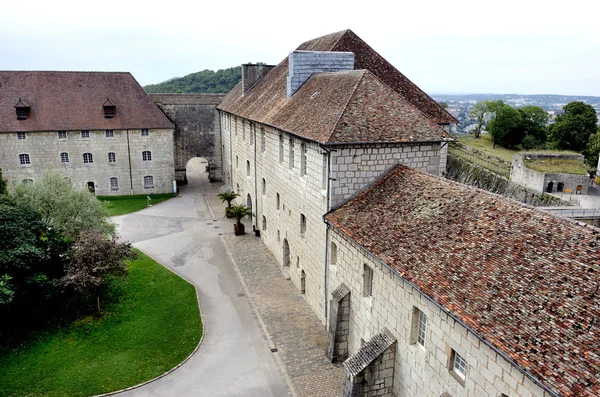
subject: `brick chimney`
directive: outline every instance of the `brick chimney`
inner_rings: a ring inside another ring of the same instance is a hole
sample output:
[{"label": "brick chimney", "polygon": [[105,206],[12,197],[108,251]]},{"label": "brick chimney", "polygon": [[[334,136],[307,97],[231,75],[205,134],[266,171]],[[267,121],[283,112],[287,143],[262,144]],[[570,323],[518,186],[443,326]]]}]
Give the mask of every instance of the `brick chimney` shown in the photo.
[{"label": "brick chimney", "polygon": [[315,73],[334,72],[354,70],[354,53],[350,52],[328,52],[306,51],[294,51],[289,54],[288,63],[287,92],[287,97],[291,97],[310,76]]},{"label": "brick chimney", "polygon": [[242,83],[243,91],[242,96],[248,91],[259,81],[271,70],[275,67],[274,65],[258,64],[242,64]]}]

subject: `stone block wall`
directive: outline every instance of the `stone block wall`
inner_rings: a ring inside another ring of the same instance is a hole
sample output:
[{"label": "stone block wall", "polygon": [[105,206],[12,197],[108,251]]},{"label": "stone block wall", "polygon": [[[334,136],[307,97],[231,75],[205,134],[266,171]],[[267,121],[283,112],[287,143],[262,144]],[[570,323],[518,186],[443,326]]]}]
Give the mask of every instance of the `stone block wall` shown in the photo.
[{"label": "stone block wall", "polygon": [[388,169],[399,163],[434,174],[439,176],[442,165],[445,171],[446,158],[441,156],[447,153],[447,149],[440,151],[440,143],[416,144],[402,143],[400,144],[371,144],[347,146],[339,146],[332,152],[331,165],[331,203],[332,207],[348,198],[371,182]]},{"label": "stone block wall", "polygon": [[349,290],[343,283],[333,291],[330,303],[329,322],[327,344],[327,349],[326,353],[329,360],[334,363],[345,361],[348,357],[348,345],[349,325],[350,305]]},{"label": "stone block wall", "polygon": [[[77,189],[87,188],[88,181],[94,183],[96,195],[119,195],[165,193],[171,192],[174,176],[173,143],[173,129],[150,129],[147,136],[142,136],[140,128],[133,130],[113,130],[113,137],[106,137],[106,130],[89,130],[89,138],[82,138],[81,131],[66,131],[67,137],[59,140],[57,131],[37,132],[26,133],[26,139],[18,141],[16,133],[0,133],[0,167],[9,183],[21,183],[24,179],[38,180],[47,169],[57,171],[70,178]],[[31,165],[21,165],[18,156],[23,153],[30,155]],[[154,176],[154,188],[144,188],[144,176]],[[92,153],[92,164],[84,164],[83,153]],[[113,177],[118,179],[118,190],[111,190],[110,181]],[[142,151],[151,151],[151,161],[143,161]],[[62,163],[60,153],[68,153],[69,163]],[[108,152],[115,153],[116,162],[112,163],[108,161]]]},{"label": "stone block wall", "polygon": [[[576,194],[577,187],[581,185],[581,190],[579,194],[587,194],[590,181],[590,177],[583,175],[552,173],[544,173],[527,167],[523,157],[528,157],[532,159],[539,158],[554,158],[558,157],[568,159],[579,160],[583,163],[584,158],[583,155],[549,155],[530,153],[522,153],[514,156],[511,166],[511,172],[510,177],[511,181],[534,190],[539,193],[558,193],[557,188],[559,183],[563,183],[563,190],[571,190],[572,194]],[[547,191],[550,181],[552,185],[551,191]]]},{"label": "stone block wall", "polygon": [[212,167],[217,167],[216,179],[221,179],[221,146],[219,128],[219,117],[216,108],[223,98],[225,94],[150,94],[151,98],[175,126],[174,139],[174,156],[176,177],[178,182],[184,182],[187,162],[191,159],[197,157],[204,157]]},{"label": "stone block wall", "polygon": [[294,51],[289,54],[288,61],[287,94],[288,97],[292,96],[305,81],[314,73],[333,72],[354,70],[354,53],[350,52],[327,52],[305,51]]},{"label": "stone block wall", "polygon": [[[332,290],[343,283],[350,289],[350,330],[348,339],[350,355],[361,350],[361,340],[369,340],[385,327],[397,338],[394,365],[393,396],[439,396],[446,393],[454,397],[498,397],[503,393],[509,396],[531,397],[536,396],[551,396],[516,367],[483,342],[480,338],[462,325],[388,267],[369,254],[334,227],[330,232],[331,241],[337,245],[337,263],[330,271],[329,284]],[[412,330],[414,307],[423,312],[428,317],[424,348],[414,342]],[[449,368],[449,356],[453,349],[467,361],[466,379],[461,383]],[[362,290],[364,263],[373,269],[372,297],[363,297]]]}]

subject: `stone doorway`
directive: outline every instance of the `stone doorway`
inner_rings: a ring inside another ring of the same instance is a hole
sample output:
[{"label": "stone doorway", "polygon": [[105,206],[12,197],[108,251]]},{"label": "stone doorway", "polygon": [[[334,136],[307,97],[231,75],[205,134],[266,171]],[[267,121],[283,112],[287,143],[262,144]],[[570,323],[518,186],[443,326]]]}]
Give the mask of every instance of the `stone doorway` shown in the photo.
[{"label": "stone doorway", "polygon": [[95,194],[95,183],[91,181],[87,182],[87,187],[89,192],[93,194]]}]

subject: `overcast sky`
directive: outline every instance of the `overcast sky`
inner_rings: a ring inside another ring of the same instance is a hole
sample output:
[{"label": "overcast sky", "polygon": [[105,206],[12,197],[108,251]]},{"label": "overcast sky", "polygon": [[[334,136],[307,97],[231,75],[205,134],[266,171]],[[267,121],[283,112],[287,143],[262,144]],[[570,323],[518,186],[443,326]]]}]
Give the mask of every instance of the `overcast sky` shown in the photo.
[{"label": "overcast sky", "polygon": [[302,42],[322,35],[349,28],[353,31],[409,78],[428,93],[498,93],[600,95],[600,3],[596,0],[505,0],[501,1],[473,0],[350,1],[330,2],[324,0],[280,1],[112,1],[30,0],[26,2],[5,0],[0,13],[0,70],[65,70],[130,71],[143,86],[206,69],[221,69],[247,62],[278,63]]}]

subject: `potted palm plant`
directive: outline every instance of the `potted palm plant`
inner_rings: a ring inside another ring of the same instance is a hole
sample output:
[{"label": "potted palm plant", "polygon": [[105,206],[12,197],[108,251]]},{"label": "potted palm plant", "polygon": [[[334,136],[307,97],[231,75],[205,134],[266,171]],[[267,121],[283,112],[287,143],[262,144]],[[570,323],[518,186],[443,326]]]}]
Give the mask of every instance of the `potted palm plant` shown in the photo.
[{"label": "potted palm plant", "polygon": [[232,191],[228,191],[230,192],[223,192],[218,194],[217,197],[223,202],[227,202],[227,206],[225,210],[226,216],[231,219],[230,211],[232,207],[232,201],[236,198],[240,196],[239,194]]},{"label": "potted palm plant", "polygon": [[245,235],[245,227],[241,220],[247,216],[251,219],[252,215],[251,208],[241,205],[239,206],[234,206],[229,209],[229,214],[236,219],[236,223],[234,225],[234,229],[235,235]]}]

